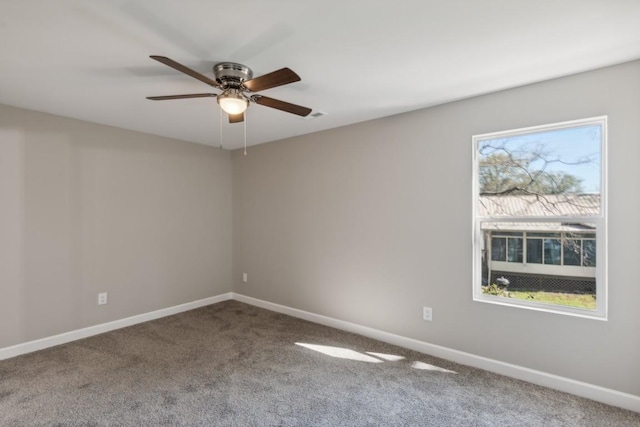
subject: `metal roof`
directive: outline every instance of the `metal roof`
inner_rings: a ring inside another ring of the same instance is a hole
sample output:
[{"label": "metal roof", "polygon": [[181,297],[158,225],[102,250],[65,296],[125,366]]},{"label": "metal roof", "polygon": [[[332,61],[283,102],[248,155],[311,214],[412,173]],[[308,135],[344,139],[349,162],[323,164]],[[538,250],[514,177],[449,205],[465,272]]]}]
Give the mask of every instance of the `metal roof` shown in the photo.
[{"label": "metal roof", "polygon": [[519,195],[497,196],[480,196],[478,200],[478,214],[482,217],[516,217],[520,216],[533,217],[563,216],[572,217],[580,217],[598,215],[600,211],[600,194],[563,194],[559,195]]},{"label": "metal roof", "polygon": [[481,230],[505,231],[506,232],[519,231],[556,233],[563,232],[590,232],[594,233],[596,230],[595,224],[581,223],[554,223],[538,222],[526,223],[504,222],[481,222]]}]

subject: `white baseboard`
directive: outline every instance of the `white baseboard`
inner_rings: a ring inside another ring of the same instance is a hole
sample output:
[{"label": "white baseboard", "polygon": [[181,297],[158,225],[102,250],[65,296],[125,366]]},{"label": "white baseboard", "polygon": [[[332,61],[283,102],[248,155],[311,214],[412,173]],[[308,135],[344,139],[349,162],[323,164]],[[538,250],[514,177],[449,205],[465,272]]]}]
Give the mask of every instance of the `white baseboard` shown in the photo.
[{"label": "white baseboard", "polygon": [[449,348],[424,342],[352,323],[253,298],[239,294],[233,292],[232,299],[249,304],[316,323],[358,334],[391,344],[462,364],[478,368],[572,394],[640,413],[640,396],[634,395],[563,377],[479,356]]},{"label": "white baseboard", "polygon": [[430,355],[551,388],[640,413],[640,396],[630,394],[511,364],[428,343],[348,322],[230,292],[223,294],[114,321],[28,342],[0,349],[0,360],[21,355],[133,325],[224,301],[231,299],[312,322],[358,334]]},{"label": "white baseboard", "polygon": [[2,360],[24,354],[81,339],[144,322],[160,318],[227,300],[232,299],[232,293],[226,293],[220,295],[178,305],[109,322],[80,329],[24,343],[0,349],[0,360]]}]

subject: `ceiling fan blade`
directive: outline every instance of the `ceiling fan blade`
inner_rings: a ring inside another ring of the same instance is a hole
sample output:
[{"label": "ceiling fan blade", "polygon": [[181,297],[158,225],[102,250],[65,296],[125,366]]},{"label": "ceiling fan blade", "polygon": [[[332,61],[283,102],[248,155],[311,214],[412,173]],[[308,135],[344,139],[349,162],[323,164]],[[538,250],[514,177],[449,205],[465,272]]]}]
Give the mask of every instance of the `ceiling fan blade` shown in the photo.
[{"label": "ceiling fan blade", "polygon": [[159,96],[155,96],[147,97],[147,99],[152,100],[166,100],[181,99],[194,98],[211,97],[215,97],[218,95],[211,93],[203,93],[201,94],[193,94],[177,95]]},{"label": "ceiling fan blade", "polygon": [[205,83],[214,87],[219,87],[218,83],[214,80],[195,71],[164,56],[151,55],[150,58],[160,62],[181,72],[199,80]]},{"label": "ceiling fan blade", "polygon": [[251,91],[256,92],[279,86],[299,81],[302,79],[299,76],[289,68],[284,68],[244,82],[243,85]]},{"label": "ceiling fan blade", "polygon": [[240,113],[238,114],[229,114],[229,123],[236,123],[243,122],[244,120],[244,113]]},{"label": "ceiling fan blade", "polygon": [[263,105],[268,107],[277,109],[283,111],[301,116],[306,116],[311,113],[312,109],[305,107],[293,104],[272,98],[259,95],[256,95],[254,99],[257,104]]}]

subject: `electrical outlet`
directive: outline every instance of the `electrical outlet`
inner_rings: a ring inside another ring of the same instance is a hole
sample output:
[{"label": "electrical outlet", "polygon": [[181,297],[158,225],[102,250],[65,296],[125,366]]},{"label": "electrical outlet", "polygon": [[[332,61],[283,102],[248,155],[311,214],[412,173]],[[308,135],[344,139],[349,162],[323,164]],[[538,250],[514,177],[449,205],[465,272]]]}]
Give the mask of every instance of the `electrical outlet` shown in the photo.
[{"label": "electrical outlet", "polygon": [[247,273],[243,273],[242,275],[242,279],[243,283],[247,283],[248,281],[248,275]]},{"label": "electrical outlet", "polygon": [[103,293],[99,293],[98,296],[98,305],[102,305],[107,304],[107,293],[105,292]]},{"label": "electrical outlet", "polygon": [[432,321],[432,308],[430,307],[423,307],[423,320],[428,321]]}]

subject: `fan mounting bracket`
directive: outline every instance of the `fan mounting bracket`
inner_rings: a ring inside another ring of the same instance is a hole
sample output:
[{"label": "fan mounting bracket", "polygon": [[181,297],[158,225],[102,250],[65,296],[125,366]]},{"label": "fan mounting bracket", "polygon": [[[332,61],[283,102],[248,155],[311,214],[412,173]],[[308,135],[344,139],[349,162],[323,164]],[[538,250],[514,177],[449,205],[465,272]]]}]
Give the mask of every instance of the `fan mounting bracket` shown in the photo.
[{"label": "fan mounting bracket", "polygon": [[222,89],[227,89],[231,88],[240,89],[244,81],[251,80],[253,77],[253,71],[248,67],[239,63],[227,62],[221,62],[213,66],[213,72],[215,79],[220,85]]}]

